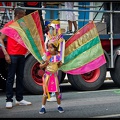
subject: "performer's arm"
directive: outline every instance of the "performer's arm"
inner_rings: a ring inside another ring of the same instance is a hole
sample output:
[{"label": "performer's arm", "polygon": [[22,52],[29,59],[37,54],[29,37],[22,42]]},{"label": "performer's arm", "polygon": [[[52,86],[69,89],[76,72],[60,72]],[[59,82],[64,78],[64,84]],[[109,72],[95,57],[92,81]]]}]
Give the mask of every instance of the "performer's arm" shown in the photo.
[{"label": "performer's arm", "polygon": [[46,61],[42,64],[40,64],[40,69],[46,68],[49,63],[47,62],[49,61]]},{"label": "performer's arm", "polygon": [[62,66],[62,62],[61,61],[58,63],[58,67],[61,67]]}]

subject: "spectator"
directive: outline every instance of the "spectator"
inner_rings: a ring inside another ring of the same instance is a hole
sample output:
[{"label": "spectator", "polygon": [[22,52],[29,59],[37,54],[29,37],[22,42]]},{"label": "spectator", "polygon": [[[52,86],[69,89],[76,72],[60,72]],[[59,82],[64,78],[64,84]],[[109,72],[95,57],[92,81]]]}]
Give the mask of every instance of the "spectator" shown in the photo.
[{"label": "spectator", "polygon": [[[74,26],[74,33],[76,33],[77,29],[77,25],[74,12],[72,11],[66,11],[66,16],[68,23],[68,29],[67,34],[73,33],[72,28],[72,23]],[[74,6],[74,2],[65,2],[65,8],[67,9],[71,9],[72,10]]]},{"label": "spectator", "polygon": [[[5,56],[5,59],[8,64],[8,74],[6,84],[6,108],[12,108],[13,96],[14,95],[13,92],[13,87],[15,75],[16,73],[16,102],[15,100],[16,105],[30,105],[33,103],[24,100],[23,97],[23,89],[24,91],[23,82],[24,67],[25,61],[25,54],[27,53],[27,49],[25,48],[16,41],[8,36],[7,36],[3,34],[1,34],[0,39],[0,43],[2,47],[2,50]],[[20,8],[16,8],[15,11],[15,15],[14,20],[12,20],[7,23],[6,23],[4,27],[6,27],[11,24],[15,21],[23,17],[24,15],[25,17],[25,10]],[[7,47],[5,50],[4,39],[7,39]]]}]

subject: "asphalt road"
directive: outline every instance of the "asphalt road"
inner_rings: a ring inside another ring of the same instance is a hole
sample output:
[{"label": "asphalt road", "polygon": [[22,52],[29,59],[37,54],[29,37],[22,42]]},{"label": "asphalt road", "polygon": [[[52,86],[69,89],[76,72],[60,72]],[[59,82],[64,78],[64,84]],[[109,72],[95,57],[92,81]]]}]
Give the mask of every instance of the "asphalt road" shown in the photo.
[{"label": "asphalt road", "polygon": [[61,86],[62,88],[62,97],[63,97],[62,101],[62,105],[64,109],[65,112],[61,114],[57,111],[57,103],[55,102],[47,102],[46,107],[46,109],[47,113],[42,115],[38,113],[41,106],[42,95],[32,95],[26,92],[24,95],[24,99],[32,102],[32,105],[28,106],[15,106],[15,104],[13,101],[13,108],[11,109],[6,109],[5,106],[5,92],[1,91],[0,92],[0,118],[120,118],[120,89],[112,82],[107,82],[103,84],[103,85],[99,90],[93,91],[77,91],[72,88],[70,84],[65,84]]}]

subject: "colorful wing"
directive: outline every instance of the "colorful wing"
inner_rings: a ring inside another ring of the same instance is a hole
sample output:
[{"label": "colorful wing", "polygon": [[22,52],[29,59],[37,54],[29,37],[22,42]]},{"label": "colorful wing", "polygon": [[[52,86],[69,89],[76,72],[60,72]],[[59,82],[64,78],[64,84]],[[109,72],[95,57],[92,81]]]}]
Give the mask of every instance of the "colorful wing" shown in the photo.
[{"label": "colorful wing", "polygon": [[79,74],[83,74],[91,71],[98,68],[107,62],[106,61],[104,54],[103,49],[101,45],[100,39],[95,25],[93,22],[90,22],[82,28],[76,33],[72,36],[69,39],[65,44],[65,51],[64,64],[60,67],[60,71],[61,70],[67,73],[76,75]]},{"label": "colorful wing", "polygon": [[0,32],[12,38],[28,49],[31,53],[38,61],[39,62],[41,63],[43,61],[42,58],[42,57],[45,52],[44,40],[41,24],[39,15],[38,11],[36,11],[32,13],[28,15],[27,15],[20,19],[14,22],[10,25],[8,27],[4,27],[4,28],[0,30]]}]

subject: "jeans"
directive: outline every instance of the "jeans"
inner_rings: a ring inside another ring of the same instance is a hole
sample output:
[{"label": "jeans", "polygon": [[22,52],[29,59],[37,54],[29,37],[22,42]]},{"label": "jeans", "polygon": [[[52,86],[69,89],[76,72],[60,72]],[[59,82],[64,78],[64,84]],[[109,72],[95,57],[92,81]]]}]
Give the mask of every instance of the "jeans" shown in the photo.
[{"label": "jeans", "polygon": [[24,70],[25,60],[25,56],[23,55],[10,55],[11,60],[11,64],[8,64],[8,75],[6,83],[6,98],[7,96],[6,102],[13,102],[13,98],[12,100],[14,94],[13,91],[13,87],[15,75],[16,75],[16,99],[17,101],[21,101],[23,98],[23,78]]}]

